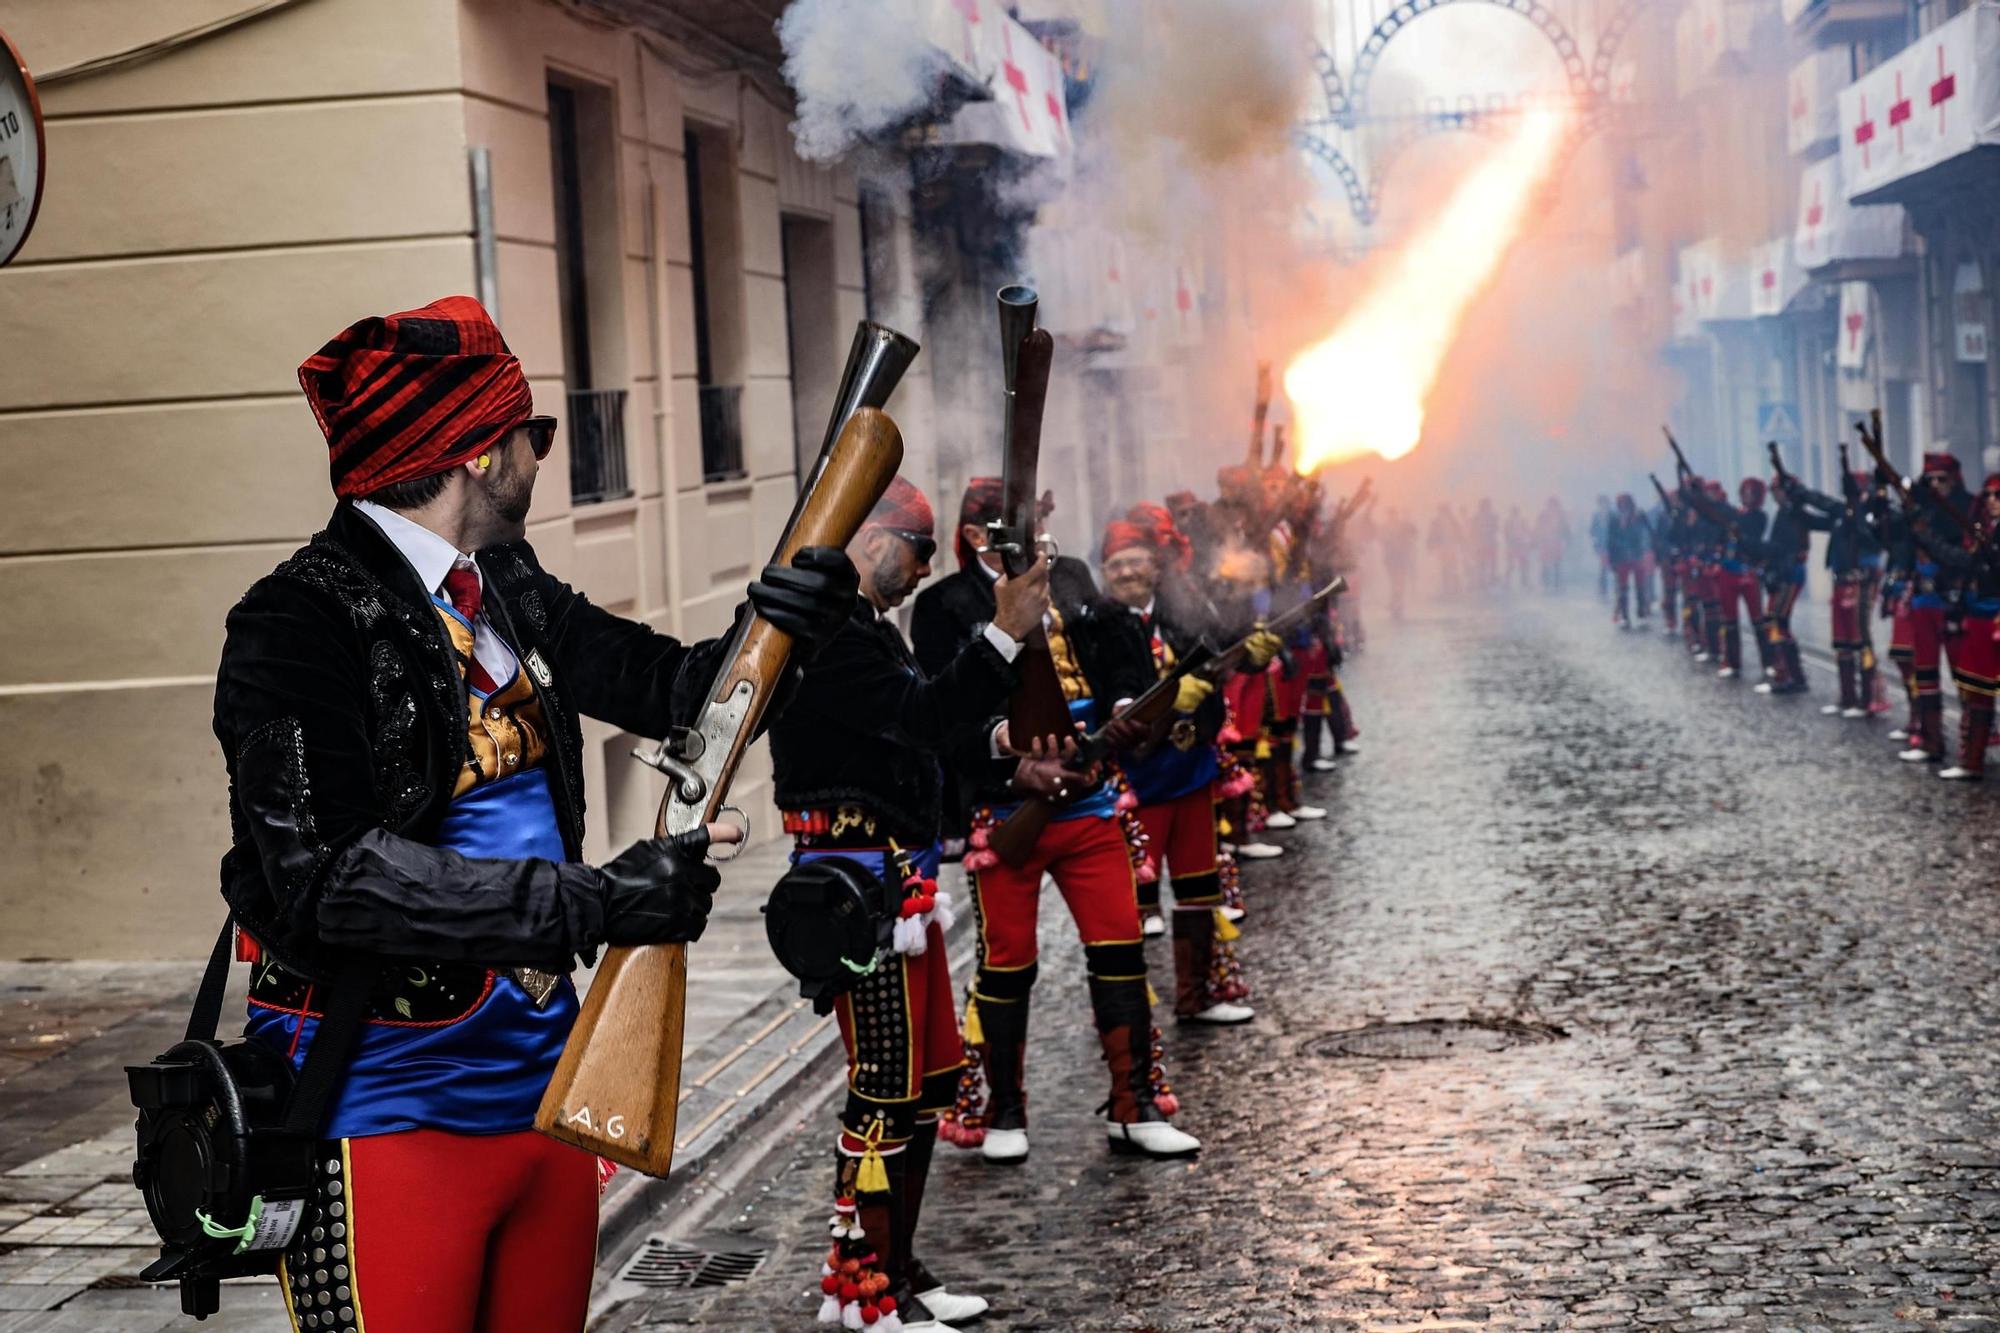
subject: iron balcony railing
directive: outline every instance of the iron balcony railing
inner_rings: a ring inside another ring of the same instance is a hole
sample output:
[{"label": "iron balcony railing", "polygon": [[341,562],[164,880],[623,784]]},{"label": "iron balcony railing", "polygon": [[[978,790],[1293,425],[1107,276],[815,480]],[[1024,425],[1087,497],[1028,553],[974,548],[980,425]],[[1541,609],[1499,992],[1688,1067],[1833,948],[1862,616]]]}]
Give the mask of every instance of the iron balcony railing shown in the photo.
[{"label": "iron balcony railing", "polygon": [[625,389],[573,391],[567,394],[570,459],[571,498],[573,504],[587,504],[628,497],[631,493],[624,428]]},{"label": "iron balcony railing", "polygon": [[704,480],[709,482],[736,479],[745,476],[741,421],[742,386],[701,386],[698,391]]}]

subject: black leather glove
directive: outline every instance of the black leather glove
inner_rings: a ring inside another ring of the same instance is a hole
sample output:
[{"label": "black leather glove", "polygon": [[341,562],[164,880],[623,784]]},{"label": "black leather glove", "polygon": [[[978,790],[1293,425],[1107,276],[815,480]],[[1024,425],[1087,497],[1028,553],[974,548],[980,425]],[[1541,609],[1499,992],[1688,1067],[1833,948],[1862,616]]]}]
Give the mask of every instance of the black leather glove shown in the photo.
[{"label": "black leather glove", "polygon": [[605,940],[614,946],[696,941],[703,934],[719,879],[716,869],[703,859],[706,838],[682,841],[682,836],[641,840],[597,871],[605,883]]},{"label": "black leather glove", "polygon": [[800,549],[789,566],[774,564],[766,566],[759,579],[748,586],[748,598],[755,611],[794,639],[797,652],[809,656],[819,645],[837,633],[851,615],[858,589],[858,573],[844,551],[833,547],[811,546]]}]

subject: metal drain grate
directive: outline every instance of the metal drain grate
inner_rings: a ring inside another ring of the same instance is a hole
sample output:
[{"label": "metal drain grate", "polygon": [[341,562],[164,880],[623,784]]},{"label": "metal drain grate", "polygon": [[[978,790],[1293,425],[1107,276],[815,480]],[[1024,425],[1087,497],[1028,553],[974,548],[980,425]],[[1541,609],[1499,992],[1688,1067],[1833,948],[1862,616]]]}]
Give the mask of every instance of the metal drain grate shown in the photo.
[{"label": "metal drain grate", "polygon": [[709,1250],[649,1235],[618,1275],[617,1279],[655,1290],[680,1290],[726,1286],[746,1281],[760,1268],[769,1251],[763,1248],[740,1250]]},{"label": "metal drain grate", "polygon": [[1401,1023],[1383,1023],[1326,1034],[1305,1043],[1306,1053],[1320,1058],[1357,1058],[1398,1060],[1438,1059],[1468,1053],[1493,1053],[1521,1045],[1543,1043],[1567,1038],[1567,1031],[1553,1025],[1500,1018],[1477,1016],[1461,1019],[1435,1019]]}]

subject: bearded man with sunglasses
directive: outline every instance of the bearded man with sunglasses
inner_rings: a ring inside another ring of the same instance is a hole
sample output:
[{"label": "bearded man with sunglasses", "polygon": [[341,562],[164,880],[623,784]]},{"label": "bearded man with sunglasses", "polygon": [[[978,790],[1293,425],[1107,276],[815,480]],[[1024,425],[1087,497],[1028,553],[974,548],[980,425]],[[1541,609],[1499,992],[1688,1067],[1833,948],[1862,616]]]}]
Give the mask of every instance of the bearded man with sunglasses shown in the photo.
[{"label": "bearded man with sunglasses", "polygon": [[[241,957],[254,962],[246,1034],[302,1064],[331,1005],[328,983],[352,959],[383,960],[322,1124],[317,1201],[287,1250],[280,1281],[295,1327],[321,1333],[472,1329],[529,1333],[583,1328],[594,1261],[598,1182],[594,1157],[532,1132],[534,1114],[579,1007],[568,972],[603,946],[694,940],[703,931],[717,877],[698,851],[668,839],[645,839],[602,866],[585,865],[581,713],[648,737],[691,719],[722,661],[719,640],[689,646],[601,608],[542,568],[524,533],[534,486],[557,423],[535,413],[527,380],[483,307],[468,297],[448,297],[416,310],[359,321],[303,362],[300,383],[328,443],[336,507],[325,529],[250,590],[229,615],[213,719],[230,779],[233,840],[221,872]],[[749,604],[810,651],[847,621],[855,575],[843,552],[810,548],[749,586]]]}]

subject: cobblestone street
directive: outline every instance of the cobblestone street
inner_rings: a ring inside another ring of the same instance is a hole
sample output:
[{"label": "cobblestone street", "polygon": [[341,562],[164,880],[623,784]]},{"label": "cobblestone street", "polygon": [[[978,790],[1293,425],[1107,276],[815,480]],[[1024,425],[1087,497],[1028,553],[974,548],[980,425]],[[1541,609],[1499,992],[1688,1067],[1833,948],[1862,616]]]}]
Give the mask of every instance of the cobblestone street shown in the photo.
[{"label": "cobblestone street", "polygon": [[[1192,1164],[1110,1158],[1092,1115],[1102,1080],[1069,923],[1051,894],[1029,1065],[1034,1153],[1023,1169],[999,1171],[943,1146],[924,1221],[931,1266],[994,1303],[983,1327],[1016,1330],[2000,1327],[2000,1136],[1995,1133],[1995,794],[1937,782],[1894,761],[1884,727],[1821,718],[1823,695],[1770,701],[1695,669],[1658,635],[1614,634],[1595,602],[1520,600],[1501,612],[1443,609],[1395,627],[1378,615],[1373,646],[1348,674],[1366,752],[1309,787],[1334,817],[1283,835],[1291,854],[1245,871],[1251,913],[1240,945],[1260,1016],[1243,1031],[1168,1032],[1170,1072],[1207,1150]],[[625,1300],[598,1327],[810,1328],[828,1199],[830,1110],[818,1107],[778,1142],[697,1240],[770,1253],[742,1285]],[[1468,1018],[1484,1026],[1332,1036],[1369,1025]]]}]

